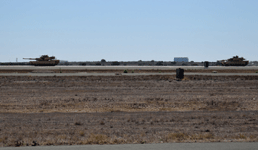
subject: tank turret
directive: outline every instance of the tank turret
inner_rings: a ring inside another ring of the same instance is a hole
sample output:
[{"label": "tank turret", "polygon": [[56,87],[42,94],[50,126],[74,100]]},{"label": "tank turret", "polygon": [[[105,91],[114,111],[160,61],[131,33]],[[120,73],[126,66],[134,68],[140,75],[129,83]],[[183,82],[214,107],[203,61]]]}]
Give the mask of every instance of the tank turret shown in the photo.
[{"label": "tank turret", "polygon": [[28,62],[32,65],[39,66],[54,66],[58,64],[59,62],[59,60],[56,60],[54,56],[49,57],[48,55],[43,55],[39,58],[24,58],[22,59],[32,60],[36,60],[37,61],[32,61]]}]

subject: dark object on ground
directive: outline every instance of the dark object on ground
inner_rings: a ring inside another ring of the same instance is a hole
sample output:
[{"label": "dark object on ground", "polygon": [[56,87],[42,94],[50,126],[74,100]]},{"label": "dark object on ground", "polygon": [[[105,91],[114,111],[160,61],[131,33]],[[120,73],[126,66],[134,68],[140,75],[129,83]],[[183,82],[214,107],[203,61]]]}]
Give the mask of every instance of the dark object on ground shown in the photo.
[{"label": "dark object on ground", "polygon": [[184,69],[179,68],[177,69],[176,70],[176,78],[181,79],[185,78],[184,77]]},{"label": "dark object on ground", "polygon": [[39,146],[39,144],[35,141],[31,142],[33,143],[32,146]]},{"label": "dark object on ground", "polygon": [[19,147],[23,145],[23,142],[21,141],[15,141],[15,147]]},{"label": "dark object on ground", "polygon": [[207,68],[209,67],[209,62],[207,61],[204,62],[204,67]]}]

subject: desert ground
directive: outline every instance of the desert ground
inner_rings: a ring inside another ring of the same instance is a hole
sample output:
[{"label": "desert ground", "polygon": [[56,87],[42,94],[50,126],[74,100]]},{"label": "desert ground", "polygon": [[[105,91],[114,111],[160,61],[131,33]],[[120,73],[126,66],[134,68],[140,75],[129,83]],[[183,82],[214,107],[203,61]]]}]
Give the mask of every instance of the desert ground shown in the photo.
[{"label": "desert ground", "polygon": [[[0,146],[62,145],[97,144],[156,143],[187,142],[258,142],[258,75],[240,76],[239,75],[229,76],[187,75],[182,81],[175,80],[175,75],[149,75],[127,76],[120,74],[113,76],[49,76],[45,77],[39,76],[0,76]],[[116,74],[119,70],[107,70]],[[244,68],[239,73],[248,73]],[[0,72],[5,73],[2,68]],[[231,72],[225,69],[224,72]]]}]

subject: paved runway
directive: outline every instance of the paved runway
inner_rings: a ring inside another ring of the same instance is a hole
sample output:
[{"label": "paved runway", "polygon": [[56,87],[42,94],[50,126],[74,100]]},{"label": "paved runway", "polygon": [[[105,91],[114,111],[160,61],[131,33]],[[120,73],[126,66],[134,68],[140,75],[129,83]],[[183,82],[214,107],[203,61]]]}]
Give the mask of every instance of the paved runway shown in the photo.
[{"label": "paved runway", "polygon": [[244,143],[240,142],[238,143],[234,143],[228,142],[230,143],[174,143],[154,144],[134,144],[114,145],[86,145],[66,146],[57,146],[27,147],[10,147],[0,148],[3,150],[10,150],[14,149],[21,150],[50,150],[102,150],[258,150],[258,143],[252,142],[254,143]]},{"label": "paved runway", "polygon": [[[78,73],[0,73],[0,76],[118,76],[114,73],[89,73],[82,72]],[[258,76],[258,73],[184,73],[184,75],[195,75],[212,76],[248,76]],[[134,76],[151,75],[176,75],[176,73],[121,73],[121,75],[126,76]]]},{"label": "paved runway", "polygon": [[[176,70],[176,68],[182,68],[188,70],[210,70],[211,72],[215,70],[217,71],[222,70],[228,70],[232,69],[237,70],[257,70],[258,72],[258,66],[244,66],[246,67],[238,66],[234,67],[230,66],[231,67],[219,66],[212,66],[208,68],[205,68],[201,66],[45,66],[41,67],[31,66],[0,66],[0,70],[32,70],[36,71],[37,70],[86,70],[84,71],[86,72],[72,73],[0,73],[0,76],[115,76],[115,73],[87,73],[86,71],[89,70],[123,70],[127,69],[134,70]],[[257,76],[258,74],[258,73],[201,73],[195,72],[197,73],[185,73],[185,75],[201,75],[222,76],[230,76],[234,75],[245,76]],[[122,75],[126,75],[128,76],[135,75],[133,76],[144,75],[175,75],[175,73],[122,73]]]},{"label": "paved runway", "polygon": [[75,70],[83,70],[87,69],[96,70],[122,70],[126,69],[135,70],[171,70],[169,69],[175,70],[176,68],[180,68],[192,70],[200,70],[204,69],[211,70],[226,70],[230,69],[239,70],[258,70],[258,66],[226,66],[228,67],[222,66],[211,66],[207,68],[205,68],[202,66],[41,66],[43,67],[35,66],[0,66],[0,70],[54,70],[58,69]]}]

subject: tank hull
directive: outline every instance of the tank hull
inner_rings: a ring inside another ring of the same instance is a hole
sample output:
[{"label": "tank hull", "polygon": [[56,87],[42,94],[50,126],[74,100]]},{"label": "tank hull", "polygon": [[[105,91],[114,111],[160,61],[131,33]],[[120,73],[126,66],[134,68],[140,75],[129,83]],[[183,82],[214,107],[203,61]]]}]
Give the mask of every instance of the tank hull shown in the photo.
[{"label": "tank hull", "polygon": [[222,62],[222,65],[225,66],[244,66],[248,65],[249,62],[248,61],[245,61],[241,62]]},{"label": "tank hull", "polygon": [[30,61],[30,65],[39,66],[54,66],[58,64],[59,62],[59,60],[54,60],[50,61]]}]

